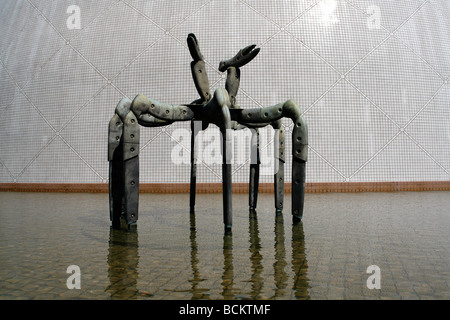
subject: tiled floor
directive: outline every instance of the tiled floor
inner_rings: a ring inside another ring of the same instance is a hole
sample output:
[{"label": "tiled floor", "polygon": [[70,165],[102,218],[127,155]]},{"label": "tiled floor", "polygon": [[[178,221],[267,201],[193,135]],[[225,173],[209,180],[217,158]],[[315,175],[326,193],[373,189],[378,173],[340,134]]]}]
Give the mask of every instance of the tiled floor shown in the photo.
[{"label": "tiled floor", "polygon": [[[140,214],[136,233],[110,229],[108,199],[108,194],[0,193],[0,299],[293,299],[450,299],[450,211],[450,192],[327,194],[307,194],[303,222],[293,227],[290,215],[290,194],[286,195],[284,216],[275,217],[272,194],[260,194],[256,217],[248,214],[247,195],[233,194],[233,234],[228,236],[223,235],[221,194],[198,194],[195,218],[189,214],[187,194],[141,194]],[[67,280],[72,274],[66,270],[71,264],[80,267],[80,289],[68,289]],[[379,278],[372,280],[377,275],[366,271],[371,264],[379,267]],[[380,283],[381,289],[368,289],[368,278],[370,283]]]}]

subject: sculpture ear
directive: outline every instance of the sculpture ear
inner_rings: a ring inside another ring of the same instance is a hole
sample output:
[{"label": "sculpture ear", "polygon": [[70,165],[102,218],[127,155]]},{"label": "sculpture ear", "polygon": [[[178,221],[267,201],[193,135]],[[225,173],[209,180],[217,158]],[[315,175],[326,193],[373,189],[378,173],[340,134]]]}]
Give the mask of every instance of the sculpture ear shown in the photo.
[{"label": "sculpture ear", "polygon": [[188,47],[191,55],[194,60],[195,61],[204,60],[203,56],[200,51],[199,44],[198,46],[198,41],[193,33],[190,33],[187,38]]},{"label": "sculpture ear", "polygon": [[259,52],[260,48],[255,49],[256,45],[250,45],[239,51],[233,58],[219,62],[219,71],[223,72],[227,70],[228,68],[232,67],[239,68],[243,66],[253,60]]},{"label": "sculpture ear", "polygon": [[207,102],[212,98],[209,91],[209,82],[205,66],[205,62],[198,45],[198,42],[194,34],[190,33],[187,38],[188,47],[191,55],[194,61],[191,62],[191,66],[192,76],[197,90],[201,98],[202,103]]}]

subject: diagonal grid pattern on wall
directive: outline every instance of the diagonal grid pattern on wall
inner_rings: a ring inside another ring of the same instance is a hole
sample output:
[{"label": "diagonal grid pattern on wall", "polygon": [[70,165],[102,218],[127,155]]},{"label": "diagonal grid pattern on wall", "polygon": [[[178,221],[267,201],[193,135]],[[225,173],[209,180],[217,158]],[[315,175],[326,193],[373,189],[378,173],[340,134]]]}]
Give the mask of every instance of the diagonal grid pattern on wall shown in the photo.
[{"label": "diagonal grid pattern on wall", "polygon": [[[50,2],[34,0],[22,0],[4,5],[0,14],[21,22],[19,29],[1,19],[5,37],[0,42],[1,79],[1,145],[0,165],[2,182],[107,182],[106,140],[107,126],[117,102],[124,96],[133,99],[138,92],[168,103],[184,104],[197,99],[189,68],[190,58],[185,40],[188,32],[196,33],[205,57],[212,90],[224,85],[225,77],[217,68],[219,60],[233,56],[238,49],[254,42],[262,49],[260,55],[243,70],[238,102],[243,107],[259,107],[279,103],[291,98],[298,102],[310,127],[310,151],[307,181],[358,181],[445,180],[450,176],[450,158],[444,152],[449,146],[450,63],[447,58],[431,54],[416,43],[417,21],[433,27],[439,11],[450,12],[450,6],[443,1],[422,0],[397,2],[360,0],[335,0],[285,1],[283,6],[252,0],[231,1],[226,4],[217,1],[151,2],[132,0],[115,0],[95,2],[77,1],[82,11],[81,30],[68,30],[66,25],[68,1]],[[190,152],[190,140],[173,136],[174,129],[188,130],[190,125],[178,123],[169,127],[141,129],[141,168],[143,182],[189,182],[189,164],[174,165],[170,151],[179,146],[186,155]],[[220,165],[201,161],[200,181],[221,182]],[[373,29],[366,27],[371,15],[367,10],[376,2],[382,11],[380,27]],[[238,182],[247,182],[249,157],[234,166],[233,175]],[[292,126],[286,119],[282,124],[289,142]],[[441,39],[443,27],[437,24],[435,37]],[[271,149],[269,138],[262,147],[262,153]],[[272,177],[266,174],[261,181],[271,182]],[[448,40],[437,45],[449,49]],[[214,133],[208,129],[205,135],[213,139]],[[14,19],[25,14],[30,19]],[[286,167],[286,177],[290,177],[290,168]]]}]

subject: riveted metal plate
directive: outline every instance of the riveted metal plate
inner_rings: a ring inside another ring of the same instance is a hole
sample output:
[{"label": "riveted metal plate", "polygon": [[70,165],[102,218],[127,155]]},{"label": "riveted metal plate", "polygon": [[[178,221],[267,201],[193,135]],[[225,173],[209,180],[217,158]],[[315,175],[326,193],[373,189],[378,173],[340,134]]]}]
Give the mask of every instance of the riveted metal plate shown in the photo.
[{"label": "riveted metal plate", "polygon": [[125,208],[126,218],[127,224],[133,224],[137,222],[138,216],[139,187],[139,157],[135,157],[124,161],[124,190]]},{"label": "riveted metal plate", "polygon": [[169,125],[173,123],[172,121],[168,121],[159,119],[149,114],[142,114],[138,117],[138,121],[139,125],[146,127],[158,127],[165,126]]},{"label": "riveted metal plate", "polygon": [[119,147],[121,140],[123,132],[123,123],[119,116],[120,115],[115,114],[110,121],[108,129],[108,161],[112,161],[116,156],[115,155],[116,149]]},{"label": "riveted metal plate", "polygon": [[278,104],[273,106],[260,108],[243,109],[241,112],[241,119],[235,119],[241,123],[268,123],[276,121],[282,118],[283,114],[283,104]]},{"label": "riveted metal plate", "polygon": [[276,121],[278,122],[272,123],[272,127],[273,127],[275,131],[274,144],[274,153],[275,153],[274,157],[284,163],[285,161],[285,135],[283,126],[281,124],[281,120]]},{"label": "riveted metal plate", "polygon": [[125,118],[128,113],[129,113],[132,101],[129,98],[123,97],[117,105],[115,111],[115,113],[119,115],[120,119],[121,118],[123,122]]},{"label": "riveted metal plate", "polygon": [[211,98],[210,90],[209,81],[206,71],[205,62],[201,60],[197,61],[195,61],[191,62],[191,71],[195,86],[202,100],[206,102],[210,100]]},{"label": "riveted metal plate", "polygon": [[292,214],[295,221],[301,220],[303,214],[304,202],[305,191],[306,169],[306,162],[298,160],[293,157],[292,166]]},{"label": "riveted metal plate", "polygon": [[284,197],[284,162],[279,159],[277,172],[274,175],[274,181],[275,203],[275,208],[280,210],[281,211],[283,209]]},{"label": "riveted metal plate", "polygon": [[123,139],[122,137],[123,143],[123,159],[126,160],[138,156],[139,152],[140,130],[138,122],[134,113],[130,111],[126,117],[124,122]]},{"label": "riveted metal plate", "polygon": [[182,106],[172,106],[173,110],[172,115],[172,120],[177,121],[186,121],[194,119],[194,112],[190,107],[181,105]]},{"label": "riveted metal plate", "polygon": [[294,157],[298,159],[306,162],[308,153],[308,132],[307,125],[303,118],[299,117],[294,122],[294,126],[292,136],[292,140],[293,144],[292,153]]},{"label": "riveted metal plate", "polygon": [[141,121],[148,120],[146,121],[158,122],[163,121],[169,124],[175,121],[186,121],[194,119],[195,115],[193,108],[183,105],[173,105],[162,103],[152,99],[147,98],[146,105],[148,106],[146,111],[147,111],[149,115],[155,117],[155,120],[150,120],[150,118],[144,114],[140,117]]}]

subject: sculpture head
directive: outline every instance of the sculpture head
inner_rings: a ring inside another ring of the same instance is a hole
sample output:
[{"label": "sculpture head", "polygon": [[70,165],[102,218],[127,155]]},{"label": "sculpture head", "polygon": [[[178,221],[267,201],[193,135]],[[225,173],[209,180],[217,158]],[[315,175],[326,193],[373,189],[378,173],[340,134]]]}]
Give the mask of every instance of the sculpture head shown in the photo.
[{"label": "sculpture head", "polygon": [[219,71],[223,72],[227,70],[228,68],[233,67],[238,68],[243,66],[248,63],[256,57],[260,50],[260,48],[255,49],[256,45],[250,45],[241,50],[232,58],[228,60],[221,61],[219,64]]}]

